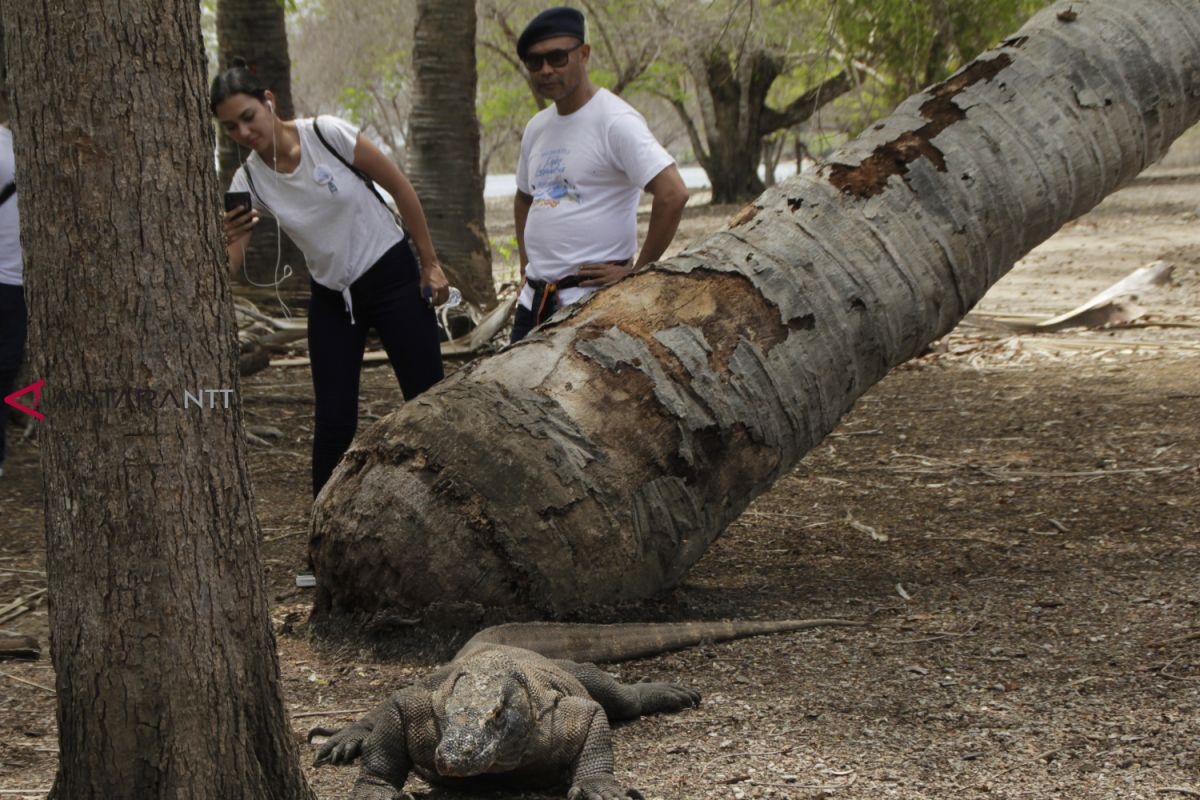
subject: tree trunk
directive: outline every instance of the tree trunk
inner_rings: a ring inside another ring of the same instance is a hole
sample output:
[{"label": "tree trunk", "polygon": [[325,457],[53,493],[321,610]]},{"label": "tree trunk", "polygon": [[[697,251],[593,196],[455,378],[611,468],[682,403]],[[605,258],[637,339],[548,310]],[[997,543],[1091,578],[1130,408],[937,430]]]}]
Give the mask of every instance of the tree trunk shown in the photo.
[{"label": "tree trunk", "polygon": [[483,189],[484,182],[480,167],[480,129],[475,110],[477,72],[475,53],[476,19],[475,0],[418,0],[413,50],[414,94],[408,155],[410,177],[422,201],[438,255],[450,281],[461,290],[466,300],[488,310],[496,304],[490,250],[485,224]]},{"label": "tree trunk", "polygon": [[[236,331],[225,267],[198,6],[193,0],[46,0],[3,3],[15,112],[28,297],[37,378],[46,380],[40,446],[43,473],[48,575],[60,758],[52,797],[73,800],[125,798],[313,798],[298,767],[298,750],[284,712],[274,638],[269,619],[239,405]],[[198,394],[203,408],[186,398]]]},{"label": "tree trunk", "polygon": [[699,88],[706,143],[697,149],[696,128],[683,102],[672,103],[687,126],[699,159],[709,179],[714,204],[744,202],[760,194],[767,186],[757,172],[767,135],[805,122],[819,108],[849,90],[851,82],[844,71],[806,92],[783,109],[774,109],[767,105],[767,97],[771,86],[781,73],[782,63],[778,57],[762,50],[743,54],[740,68],[736,73],[725,52],[717,48],[690,65],[693,78]]},{"label": "tree trunk", "polygon": [[786,135],[781,135],[775,138],[762,140],[761,149],[761,165],[763,172],[763,181],[767,189],[777,184],[776,174],[786,141]]},{"label": "tree trunk", "polygon": [[781,61],[761,50],[742,56],[750,63],[743,71],[750,79],[740,81],[723,50],[710,52],[703,62],[703,80],[713,105],[714,125],[707,130],[709,165],[706,169],[712,189],[713,204],[744,202],[760,194],[766,187],[757,172],[762,146],[759,131],[759,120],[770,86],[780,72]]},{"label": "tree trunk", "polygon": [[[311,551],[319,581],[318,610],[411,610],[445,602],[500,606],[515,614],[556,614],[647,597],[677,583],[724,528],[825,436],[871,384],[948,332],[1019,257],[1142,171],[1200,116],[1200,5],[1191,0],[1073,0],[1042,11],[1014,38],[912,99],[818,169],[784,181],[741,212],[732,227],[599,294],[515,347],[468,367],[361,435],[323,493],[314,515]],[[1074,22],[1056,17],[1072,5]]]},{"label": "tree trunk", "polygon": [[[281,119],[292,119],[295,115],[291,86],[291,68],[285,22],[284,5],[280,0],[218,0],[216,15],[220,69],[227,69],[235,56],[245,59],[259,79],[276,96],[275,109]],[[237,278],[243,285],[260,289],[282,278],[285,265],[291,267],[294,275],[277,288],[286,302],[302,302],[309,294],[309,275],[304,255],[285,233],[278,229],[273,220],[258,224],[247,248],[244,271]],[[249,151],[239,148],[226,133],[218,131],[218,155],[220,186],[224,192]],[[259,301],[274,304],[275,289],[264,292],[249,292]]]}]

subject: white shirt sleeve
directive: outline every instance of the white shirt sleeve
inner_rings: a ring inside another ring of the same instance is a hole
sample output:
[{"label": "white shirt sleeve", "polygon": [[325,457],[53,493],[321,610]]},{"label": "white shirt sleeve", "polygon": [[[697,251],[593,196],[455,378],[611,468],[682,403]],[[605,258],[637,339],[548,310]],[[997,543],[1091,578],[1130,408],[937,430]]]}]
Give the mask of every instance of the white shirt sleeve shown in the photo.
[{"label": "white shirt sleeve", "polygon": [[642,116],[634,110],[615,116],[608,130],[608,143],[616,163],[634,184],[643,188],[664,169],[674,163],[674,160],[655,138]]},{"label": "white shirt sleeve", "polygon": [[336,152],[348,163],[354,164],[354,152],[358,137],[359,129],[349,122],[334,116],[322,116],[318,118],[321,133]]}]

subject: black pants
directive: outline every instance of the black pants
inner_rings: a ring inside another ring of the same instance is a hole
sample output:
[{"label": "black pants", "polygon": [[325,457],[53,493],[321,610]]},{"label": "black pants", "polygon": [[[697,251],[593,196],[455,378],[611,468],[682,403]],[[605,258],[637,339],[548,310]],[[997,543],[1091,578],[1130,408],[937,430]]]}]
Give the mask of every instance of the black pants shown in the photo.
[{"label": "black pants", "polygon": [[533,311],[525,308],[518,303],[515,310],[514,319],[510,340],[510,344],[515,343],[525,338],[535,325],[535,316]]},{"label": "black pants", "polygon": [[400,242],[377,262],[350,287],[355,325],[340,293],[313,283],[308,316],[308,339],[315,398],[315,421],[312,469],[313,493],[316,497],[352,441],[357,428],[360,375],[368,327],[378,332],[405,399],[411,399],[442,379],[443,373],[436,315],[420,295],[418,266],[407,242]]},{"label": "black pants", "polygon": [[17,375],[23,359],[25,342],[27,334],[27,312],[22,285],[0,284],[0,465],[5,459],[5,434],[9,419],[10,408],[2,399],[14,391]]}]

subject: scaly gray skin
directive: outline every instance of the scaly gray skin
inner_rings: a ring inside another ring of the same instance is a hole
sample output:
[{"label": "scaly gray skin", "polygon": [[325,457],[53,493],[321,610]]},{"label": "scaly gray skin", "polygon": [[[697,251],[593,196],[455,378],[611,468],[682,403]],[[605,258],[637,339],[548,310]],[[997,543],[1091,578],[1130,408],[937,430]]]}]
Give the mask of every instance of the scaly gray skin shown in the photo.
[{"label": "scaly gray skin", "polygon": [[592,664],[556,657],[579,652],[596,661],[611,661],[660,653],[708,640],[717,641],[825,625],[862,625],[848,620],[827,619],[772,622],[687,623],[618,625],[516,624],[486,629],[471,639],[450,662],[425,681],[399,691],[354,724],[335,733],[315,727],[308,736],[334,734],[319,748],[315,764],[347,764],[362,755],[361,769],[350,800],[399,800],[410,771],[432,783],[463,788],[501,785],[524,788],[541,788],[567,783],[569,800],[619,800],[643,797],[636,789],[624,787],[614,777],[609,722],[697,706],[701,696],[694,690],[669,683],[622,684]]}]

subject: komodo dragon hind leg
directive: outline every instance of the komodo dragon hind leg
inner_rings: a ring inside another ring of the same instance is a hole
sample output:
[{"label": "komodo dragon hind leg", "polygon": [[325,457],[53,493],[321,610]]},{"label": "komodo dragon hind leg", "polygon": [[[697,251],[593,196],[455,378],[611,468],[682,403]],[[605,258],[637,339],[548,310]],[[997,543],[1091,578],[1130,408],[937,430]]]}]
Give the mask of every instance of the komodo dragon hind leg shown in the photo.
[{"label": "komodo dragon hind leg", "polygon": [[673,712],[699,705],[701,698],[700,693],[688,687],[666,682],[652,682],[632,684],[622,683],[595,665],[588,663],[583,664],[559,659],[556,664],[579,680],[594,700],[601,705],[610,721],[630,720],[647,714]]}]

